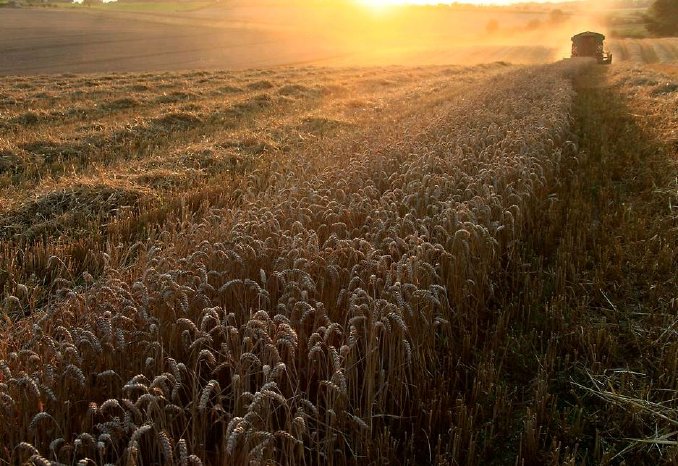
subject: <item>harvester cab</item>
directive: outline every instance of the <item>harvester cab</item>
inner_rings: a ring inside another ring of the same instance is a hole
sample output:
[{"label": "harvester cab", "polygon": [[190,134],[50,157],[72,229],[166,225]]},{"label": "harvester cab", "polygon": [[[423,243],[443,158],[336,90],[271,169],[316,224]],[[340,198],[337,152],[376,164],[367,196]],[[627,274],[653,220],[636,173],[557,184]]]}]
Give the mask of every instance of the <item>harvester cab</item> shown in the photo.
[{"label": "harvester cab", "polygon": [[613,55],[604,49],[604,44],[605,36],[599,33],[587,31],[576,35],[572,37],[572,57],[591,57],[596,59],[599,64],[611,64]]}]

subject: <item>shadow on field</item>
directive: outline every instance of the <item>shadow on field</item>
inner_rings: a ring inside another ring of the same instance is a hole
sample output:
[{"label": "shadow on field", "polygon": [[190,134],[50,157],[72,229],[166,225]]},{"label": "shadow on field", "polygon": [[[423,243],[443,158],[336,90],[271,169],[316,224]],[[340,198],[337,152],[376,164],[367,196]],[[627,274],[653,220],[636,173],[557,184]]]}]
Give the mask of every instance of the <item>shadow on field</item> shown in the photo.
[{"label": "shadow on field", "polygon": [[675,363],[678,355],[675,333],[671,332],[678,310],[675,303],[678,227],[670,209],[670,188],[675,172],[675,148],[665,147],[638,115],[649,109],[630,108],[620,92],[607,83],[608,68],[596,67],[578,79],[574,114],[578,153],[563,169],[560,186],[543,204],[544,222],[522,251],[523,271],[515,271],[523,283],[508,291],[501,308],[509,314],[498,319],[512,324],[502,347],[505,354],[503,369],[507,390],[516,393],[514,426],[520,426],[521,434],[509,440],[522,464],[611,464],[624,460],[629,464],[672,464],[678,459],[673,422],[678,411]]}]

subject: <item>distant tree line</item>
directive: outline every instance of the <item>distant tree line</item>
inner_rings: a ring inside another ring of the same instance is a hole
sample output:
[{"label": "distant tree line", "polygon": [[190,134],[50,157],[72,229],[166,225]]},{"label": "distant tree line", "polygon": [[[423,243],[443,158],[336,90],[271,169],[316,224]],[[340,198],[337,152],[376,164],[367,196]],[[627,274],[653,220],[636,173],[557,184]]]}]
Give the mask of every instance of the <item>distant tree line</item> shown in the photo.
[{"label": "distant tree line", "polygon": [[659,36],[678,36],[678,0],[656,0],[649,9],[645,17],[645,24],[648,31],[653,34]]}]

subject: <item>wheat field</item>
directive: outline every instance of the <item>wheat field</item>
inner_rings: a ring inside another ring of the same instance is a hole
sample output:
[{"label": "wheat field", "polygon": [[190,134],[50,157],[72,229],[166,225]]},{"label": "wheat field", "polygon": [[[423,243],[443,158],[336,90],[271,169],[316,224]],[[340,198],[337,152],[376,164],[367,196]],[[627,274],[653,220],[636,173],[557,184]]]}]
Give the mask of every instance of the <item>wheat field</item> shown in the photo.
[{"label": "wheat field", "polygon": [[586,60],[567,60],[549,65],[517,66],[501,62],[474,66],[292,67],[259,70],[28,76],[0,82],[0,357],[0,464],[206,464],[569,464],[676,464],[678,408],[677,260],[678,228],[676,179],[678,85],[671,74],[639,65],[600,67]]}]

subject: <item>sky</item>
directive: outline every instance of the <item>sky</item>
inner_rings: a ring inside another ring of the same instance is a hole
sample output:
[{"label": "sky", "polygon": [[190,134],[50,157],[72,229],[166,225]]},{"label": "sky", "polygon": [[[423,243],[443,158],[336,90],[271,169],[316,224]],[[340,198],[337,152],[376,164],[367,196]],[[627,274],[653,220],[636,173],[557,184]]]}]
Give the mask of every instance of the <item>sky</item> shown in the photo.
[{"label": "sky", "polygon": [[[369,6],[380,7],[385,7],[391,5],[415,4],[425,5],[447,3],[452,3],[452,1],[438,0],[358,0],[359,2]],[[506,5],[517,3],[524,3],[528,2],[541,3],[552,3],[561,2],[564,0],[459,0],[464,3],[477,4]]]}]

